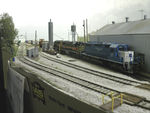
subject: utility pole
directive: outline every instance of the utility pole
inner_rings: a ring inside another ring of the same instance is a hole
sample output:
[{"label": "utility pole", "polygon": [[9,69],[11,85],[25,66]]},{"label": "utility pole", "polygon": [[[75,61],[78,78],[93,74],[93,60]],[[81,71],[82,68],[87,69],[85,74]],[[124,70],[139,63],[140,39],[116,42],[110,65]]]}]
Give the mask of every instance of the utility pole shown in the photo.
[{"label": "utility pole", "polygon": [[83,24],[84,36],[84,44],[86,42],[85,39],[85,20],[83,20]]},{"label": "utility pole", "polygon": [[86,18],[86,36],[87,38],[86,42],[88,42],[88,20]]}]

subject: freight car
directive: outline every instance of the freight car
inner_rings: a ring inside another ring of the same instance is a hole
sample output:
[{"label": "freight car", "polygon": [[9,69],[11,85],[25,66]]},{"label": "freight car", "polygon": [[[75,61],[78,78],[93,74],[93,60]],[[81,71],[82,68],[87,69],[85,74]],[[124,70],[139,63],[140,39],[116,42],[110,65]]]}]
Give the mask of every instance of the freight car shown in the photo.
[{"label": "freight car", "polygon": [[81,55],[81,53],[84,49],[84,43],[80,42],[72,43],[74,42],[66,41],[55,41],[54,44],[54,50],[58,52],[72,55],[79,56]]},{"label": "freight car", "polygon": [[74,45],[72,42],[66,41],[55,41],[54,44],[54,48],[55,50],[65,54],[72,55],[72,54],[84,59],[87,59],[95,61],[105,65],[108,66],[119,69],[122,71],[129,73],[133,73],[139,70],[140,66],[144,63],[144,55],[139,54],[135,54],[135,52],[134,51],[130,51],[128,45],[126,44],[109,43],[103,42],[90,42],[86,43],[76,42]]},{"label": "freight car", "polygon": [[39,42],[39,47],[42,48],[42,46],[44,39],[40,39]]}]

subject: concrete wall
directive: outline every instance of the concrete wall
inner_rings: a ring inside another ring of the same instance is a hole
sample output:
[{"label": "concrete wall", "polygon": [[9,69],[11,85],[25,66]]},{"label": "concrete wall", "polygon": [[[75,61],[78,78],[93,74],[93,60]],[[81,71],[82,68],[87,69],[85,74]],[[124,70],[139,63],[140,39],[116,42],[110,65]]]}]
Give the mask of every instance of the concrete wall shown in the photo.
[{"label": "concrete wall", "polygon": [[96,35],[98,36],[94,35],[90,35],[90,41],[95,41],[102,42],[106,41],[107,42],[112,42],[121,43],[128,44],[131,48],[133,50],[137,52],[142,53],[145,55],[145,63],[143,67],[143,70],[146,72],[150,73],[150,34],[142,34],[138,35],[136,34],[130,35],[124,34],[126,35]]},{"label": "concrete wall", "polygon": [[111,111],[109,112],[104,111],[98,106],[90,105],[77,99],[71,95],[66,93],[52,85],[48,82],[47,81],[40,78],[36,75],[32,73],[21,68],[14,67],[13,70],[17,71],[16,72],[21,74],[21,75],[26,77],[29,88],[29,89],[25,87],[24,98],[24,113],[112,113]]}]

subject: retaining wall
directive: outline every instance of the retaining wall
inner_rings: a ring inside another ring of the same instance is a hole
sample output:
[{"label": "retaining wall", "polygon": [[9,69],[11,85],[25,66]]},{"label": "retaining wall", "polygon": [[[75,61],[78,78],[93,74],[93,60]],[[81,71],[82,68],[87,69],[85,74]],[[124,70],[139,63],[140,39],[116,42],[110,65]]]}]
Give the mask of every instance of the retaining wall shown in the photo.
[{"label": "retaining wall", "polygon": [[24,94],[24,113],[108,113],[100,108],[100,107],[88,104],[89,103],[83,102],[81,101],[72,96],[73,95],[68,94],[62,90],[59,89],[44,80],[39,78],[34,74],[21,68],[15,67],[11,68],[9,68],[9,76],[14,76],[17,72],[20,76],[24,76],[26,79],[24,89],[25,87]]}]

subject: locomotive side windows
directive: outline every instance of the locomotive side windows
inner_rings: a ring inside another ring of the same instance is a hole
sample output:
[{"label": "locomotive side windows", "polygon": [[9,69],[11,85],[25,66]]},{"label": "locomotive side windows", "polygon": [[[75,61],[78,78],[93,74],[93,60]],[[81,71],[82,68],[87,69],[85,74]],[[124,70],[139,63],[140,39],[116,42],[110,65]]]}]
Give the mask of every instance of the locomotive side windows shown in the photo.
[{"label": "locomotive side windows", "polygon": [[109,48],[111,46],[109,45],[105,45],[106,48]]}]

